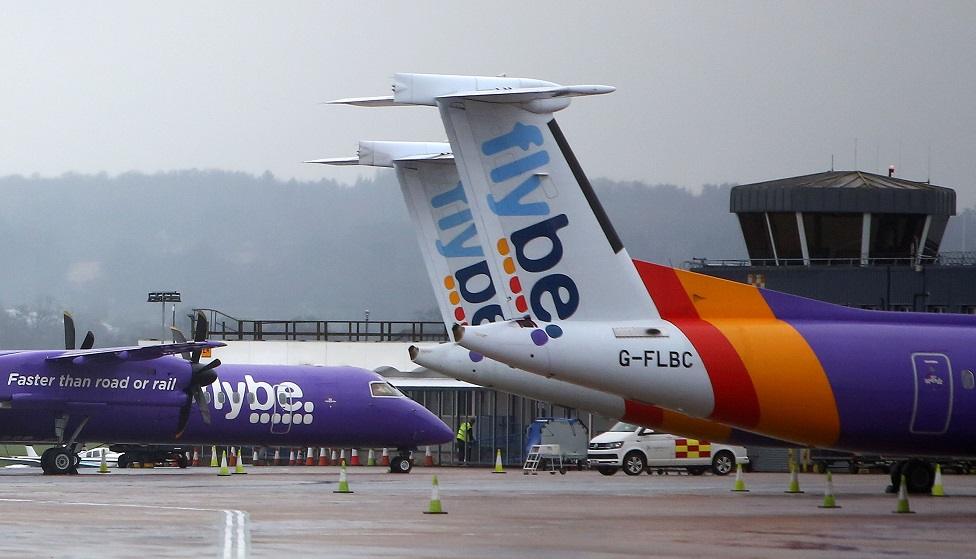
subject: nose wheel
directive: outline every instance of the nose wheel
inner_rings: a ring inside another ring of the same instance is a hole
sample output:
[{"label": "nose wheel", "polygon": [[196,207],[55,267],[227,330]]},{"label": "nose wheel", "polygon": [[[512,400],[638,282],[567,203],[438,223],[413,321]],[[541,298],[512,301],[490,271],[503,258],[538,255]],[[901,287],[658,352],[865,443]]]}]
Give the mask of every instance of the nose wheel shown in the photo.
[{"label": "nose wheel", "polygon": [[390,460],[390,473],[410,473],[413,464],[409,454],[410,453],[402,453],[402,452]]}]

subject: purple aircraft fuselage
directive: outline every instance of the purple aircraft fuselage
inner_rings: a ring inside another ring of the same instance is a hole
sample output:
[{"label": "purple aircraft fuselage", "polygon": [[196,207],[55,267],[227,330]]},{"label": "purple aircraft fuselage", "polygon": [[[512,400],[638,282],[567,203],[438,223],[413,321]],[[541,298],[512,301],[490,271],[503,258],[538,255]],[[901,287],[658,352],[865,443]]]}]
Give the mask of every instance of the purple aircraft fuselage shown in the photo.
[{"label": "purple aircraft fuselage", "polygon": [[[74,442],[97,441],[150,444],[204,444],[219,443],[270,446],[351,446],[405,448],[450,442],[454,433],[426,408],[399,393],[375,372],[353,367],[276,366],[222,364],[216,369],[219,380],[204,388],[206,405],[211,409],[211,424],[204,423],[199,409],[187,393],[191,377],[191,364],[175,356],[137,357],[123,352],[71,358],[77,352],[53,351],[0,351],[0,440],[11,442],[64,442],[81,426]],[[181,409],[192,405],[186,430],[178,437]]]}]

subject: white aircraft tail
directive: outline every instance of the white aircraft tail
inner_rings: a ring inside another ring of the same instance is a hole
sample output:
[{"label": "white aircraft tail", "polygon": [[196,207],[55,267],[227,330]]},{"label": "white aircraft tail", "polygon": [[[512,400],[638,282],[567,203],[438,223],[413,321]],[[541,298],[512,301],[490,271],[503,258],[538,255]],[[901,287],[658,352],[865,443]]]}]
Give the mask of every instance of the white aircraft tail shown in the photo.
[{"label": "white aircraft tail", "polygon": [[464,189],[460,183],[449,145],[445,143],[400,142],[371,142],[360,142],[358,157],[318,160],[313,162],[345,165],[349,160],[361,165],[395,167],[402,193],[415,228],[427,271],[445,324],[478,324],[504,318],[482,243]]},{"label": "white aircraft tail", "polygon": [[[506,294],[513,308],[507,318],[529,315],[545,322],[559,319],[600,320],[638,320],[658,317],[657,310],[590,184],[552,114],[569,100],[532,91],[514,90],[493,95],[490,100],[481,95],[459,95],[440,98],[439,107],[454,152],[461,179],[465,183],[493,255],[498,282],[507,288]],[[598,86],[579,86],[595,93],[607,92]]]},{"label": "white aircraft tail", "polygon": [[490,253],[485,255],[494,285],[499,287],[503,318],[531,316],[542,321],[572,318],[583,320],[641,320],[660,316],[552,114],[567,107],[572,97],[613,92],[613,87],[594,85],[564,86],[539,80],[424,74],[395,74],[394,95],[381,102],[346,99],[335,102],[358,105],[438,105],[454,153],[461,182],[472,210],[477,232]]}]

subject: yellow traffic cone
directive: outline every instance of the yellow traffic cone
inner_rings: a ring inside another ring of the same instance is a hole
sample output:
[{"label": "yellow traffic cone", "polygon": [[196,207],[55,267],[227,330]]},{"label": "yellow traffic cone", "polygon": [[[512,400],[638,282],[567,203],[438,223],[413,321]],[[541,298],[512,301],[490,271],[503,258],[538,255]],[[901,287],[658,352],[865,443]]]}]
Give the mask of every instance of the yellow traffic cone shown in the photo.
[{"label": "yellow traffic cone", "polygon": [[790,463],[790,478],[788,490],[785,491],[785,493],[792,494],[801,494],[805,492],[800,489],[798,478],[798,469],[796,463]]},{"label": "yellow traffic cone", "polygon": [[228,466],[227,457],[227,452],[223,451],[221,458],[220,467],[218,474],[220,476],[231,476]]},{"label": "yellow traffic cone", "polygon": [[730,491],[735,492],[747,492],[749,491],[746,487],[743,475],[742,465],[737,463],[736,475],[734,484],[734,488]]},{"label": "yellow traffic cone", "polygon": [[941,497],[945,496],[942,476],[940,464],[936,463],[934,483],[931,490],[931,496]]},{"label": "yellow traffic cone", "polygon": [[500,449],[496,449],[496,459],[494,469],[492,473],[497,474],[503,474],[508,473],[504,471],[502,462],[501,451]]},{"label": "yellow traffic cone", "polygon": [[432,482],[432,490],[428,510],[423,512],[425,514],[448,514],[442,508],[441,502],[439,498],[439,486],[437,476],[434,474]]},{"label": "yellow traffic cone", "polygon": [[108,468],[106,455],[108,450],[106,447],[102,452],[100,464],[98,472],[100,474],[106,474],[110,473]]},{"label": "yellow traffic cone", "polygon": [[367,466],[375,466],[377,462],[376,463],[376,458],[374,449],[369,449],[368,451]]},{"label": "yellow traffic cone", "polygon": [[832,475],[829,469],[826,473],[826,484],[823,503],[819,508],[829,509],[836,508],[841,508],[836,502],[833,490]]},{"label": "yellow traffic cone", "polygon": [[238,455],[238,458],[235,465],[234,469],[233,474],[247,474],[244,468],[244,461],[242,455]]},{"label": "yellow traffic cone", "polygon": [[905,514],[914,514],[914,511],[910,510],[907,493],[907,483],[906,478],[903,474],[900,479],[897,507],[894,513]]},{"label": "yellow traffic cone", "polygon": [[354,493],[349,488],[347,477],[347,473],[345,461],[342,461],[340,468],[339,482],[338,489],[333,491],[333,493]]},{"label": "yellow traffic cone", "polygon": [[211,458],[210,467],[214,467],[215,468],[219,466],[218,459],[217,450],[215,446],[212,446],[211,453]]}]

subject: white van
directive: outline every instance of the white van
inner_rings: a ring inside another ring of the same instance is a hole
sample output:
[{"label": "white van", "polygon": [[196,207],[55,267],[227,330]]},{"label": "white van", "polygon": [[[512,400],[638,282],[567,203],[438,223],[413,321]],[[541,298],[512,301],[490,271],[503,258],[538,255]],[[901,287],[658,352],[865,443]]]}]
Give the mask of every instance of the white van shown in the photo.
[{"label": "white van", "polygon": [[638,475],[645,471],[660,468],[684,468],[694,475],[700,475],[710,468],[715,475],[726,475],[735,469],[736,464],[748,465],[749,461],[745,447],[717,444],[663,433],[621,422],[616,424],[608,431],[592,438],[588,446],[588,464],[604,475],[612,475],[622,468],[627,475]]}]

